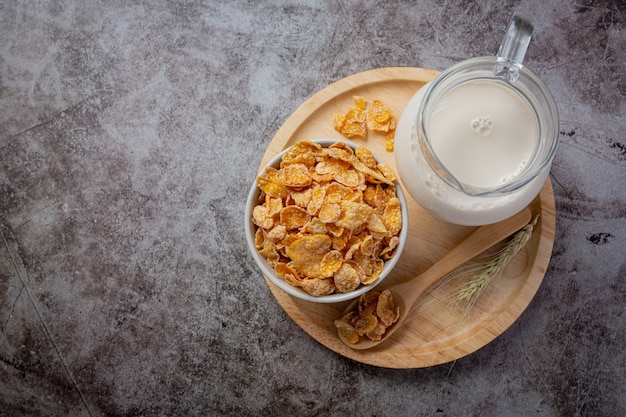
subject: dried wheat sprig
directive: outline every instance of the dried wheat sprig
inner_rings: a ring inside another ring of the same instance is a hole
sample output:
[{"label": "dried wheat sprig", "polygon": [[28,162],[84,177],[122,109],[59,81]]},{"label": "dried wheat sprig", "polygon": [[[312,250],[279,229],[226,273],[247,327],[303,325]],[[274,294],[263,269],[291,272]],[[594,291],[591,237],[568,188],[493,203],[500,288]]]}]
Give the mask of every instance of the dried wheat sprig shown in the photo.
[{"label": "dried wheat sprig", "polygon": [[460,285],[456,291],[454,302],[466,301],[468,305],[468,313],[472,308],[480,296],[494,279],[499,276],[508,264],[530,239],[532,235],[533,229],[537,222],[539,215],[537,215],[529,224],[514,234],[504,247],[485,262],[464,271],[463,275],[467,276],[471,274],[471,278]]}]

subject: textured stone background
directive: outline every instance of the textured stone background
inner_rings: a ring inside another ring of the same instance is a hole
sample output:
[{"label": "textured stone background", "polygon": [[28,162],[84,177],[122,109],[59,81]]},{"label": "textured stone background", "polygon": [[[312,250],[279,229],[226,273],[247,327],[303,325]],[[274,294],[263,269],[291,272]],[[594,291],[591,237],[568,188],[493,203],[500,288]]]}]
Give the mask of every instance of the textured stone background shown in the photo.
[{"label": "textured stone background", "polygon": [[[626,3],[620,0],[430,1],[68,1],[1,2],[0,12],[0,416],[308,415],[513,416],[626,416],[626,250]],[[467,57],[495,54],[513,10],[527,10],[537,17],[536,31],[525,61],[552,89],[561,111],[561,142],[552,172],[558,212],[556,241],[550,267],[535,300],[513,326],[488,346],[454,363],[418,370],[387,370],[359,364],[325,349],[293,323],[274,300],[247,250],[242,225],[245,197],[267,144],[286,118],[307,98],[330,83],[359,71],[388,66],[418,66],[441,70]]]}]

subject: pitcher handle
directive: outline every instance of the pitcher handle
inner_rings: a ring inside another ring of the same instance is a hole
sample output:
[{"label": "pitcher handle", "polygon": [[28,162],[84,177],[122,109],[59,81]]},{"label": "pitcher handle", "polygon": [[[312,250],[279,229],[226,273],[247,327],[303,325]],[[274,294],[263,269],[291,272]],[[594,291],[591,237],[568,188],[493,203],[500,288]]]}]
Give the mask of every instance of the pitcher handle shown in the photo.
[{"label": "pitcher handle", "polygon": [[522,67],[522,63],[532,35],[534,24],[532,17],[518,12],[515,12],[509,25],[505,36],[497,54],[497,62],[494,75],[506,78],[511,82],[515,82],[519,75],[519,71]]}]

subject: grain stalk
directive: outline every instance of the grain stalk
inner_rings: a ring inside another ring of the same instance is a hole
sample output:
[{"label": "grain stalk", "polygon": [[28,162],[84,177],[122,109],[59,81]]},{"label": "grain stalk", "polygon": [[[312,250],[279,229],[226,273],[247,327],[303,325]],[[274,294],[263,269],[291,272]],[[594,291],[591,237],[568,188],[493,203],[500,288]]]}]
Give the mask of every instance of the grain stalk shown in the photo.
[{"label": "grain stalk", "polygon": [[468,281],[464,281],[456,290],[454,298],[454,302],[467,302],[468,313],[471,310],[485,290],[494,279],[499,276],[508,264],[525,245],[530,239],[532,235],[533,229],[537,222],[539,214],[529,224],[514,234],[507,244],[499,251],[492,256],[486,261],[464,271],[462,275],[471,277]]}]

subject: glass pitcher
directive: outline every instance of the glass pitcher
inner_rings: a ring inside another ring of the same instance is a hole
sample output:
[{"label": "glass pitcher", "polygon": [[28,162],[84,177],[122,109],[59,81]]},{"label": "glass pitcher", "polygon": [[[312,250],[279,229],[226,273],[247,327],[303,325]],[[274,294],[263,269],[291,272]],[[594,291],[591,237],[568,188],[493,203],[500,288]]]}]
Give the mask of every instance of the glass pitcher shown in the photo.
[{"label": "glass pitcher", "polygon": [[513,17],[497,56],[472,58],[452,66],[418,91],[409,102],[400,118],[396,132],[395,156],[400,177],[409,194],[426,210],[451,223],[467,225],[482,225],[496,222],[511,216],[529,204],[537,195],[546,181],[557,146],[559,135],[558,113],[554,99],[546,85],[522,63],[533,29],[532,19],[517,13]]}]

